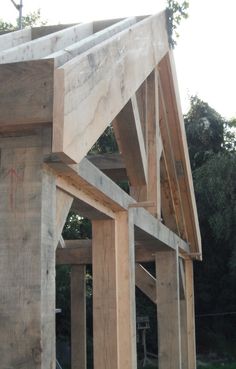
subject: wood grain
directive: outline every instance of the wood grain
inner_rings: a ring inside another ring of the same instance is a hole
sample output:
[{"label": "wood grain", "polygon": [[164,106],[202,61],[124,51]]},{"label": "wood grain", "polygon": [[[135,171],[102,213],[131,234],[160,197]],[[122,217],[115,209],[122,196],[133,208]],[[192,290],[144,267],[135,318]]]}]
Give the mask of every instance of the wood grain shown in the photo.
[{"label": "wood grain", "polygon": [[165,13],[147,18],[126,30],[97,46],[70,61],[56,71],[55,78],[54,105],[54,119],[53,151],[69,161],[78,163],[86,154],[108,125],[115,117],[158,63],[168,50],[168,45],[165,21]]}]

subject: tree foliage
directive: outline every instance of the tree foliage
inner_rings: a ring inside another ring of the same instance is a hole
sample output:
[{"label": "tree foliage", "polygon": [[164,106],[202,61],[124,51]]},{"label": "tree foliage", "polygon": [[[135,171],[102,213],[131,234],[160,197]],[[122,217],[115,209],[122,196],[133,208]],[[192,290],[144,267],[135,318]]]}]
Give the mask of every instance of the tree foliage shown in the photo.
[{"label": "tree foliage", "polygon": [[[47,21],[43,20],[42,21],[41,11],[39,8],[38,10],[31,12],[22,17],[22,28],[34,27],[38,26],[42,26],[47,24]],[[0,20],[0,32],[7,32],[19,30],[18,17],[15,22],[15,23],[6,22],[1,19]]]},{"label": "tree foliage", "polygon": [[176,40],[179,36],[177,29],[183,19],[187,19],[188,15],[187,11],[189,7],[189,1],[182,1],[182,3],[179,2],[175,0],[167,0],[166,17],[167,21],[168,35],[170,48],[174,48],[177,44]]},{"label": "tree foliage", "polygon": [[196,313],[201,315],[208,314],[214,314],[206,317],[202,316],[198,318],[196,323],[198,350],[213,350],[221,354],[229,352],[236,355],[232,347],[236,342],[236,336],[234,328],[236,323],[236,316],[232,315],[213,316],[215,314],[236,311],[236,236],[235,232],[236,224],[236,161],[234,120],[228,121],[224,119],[206,103],[195,96],[191,100],[191,108],[185,119],[191,164],[193,171],[193,175],[203,247],[203,262],[195,264]]}]

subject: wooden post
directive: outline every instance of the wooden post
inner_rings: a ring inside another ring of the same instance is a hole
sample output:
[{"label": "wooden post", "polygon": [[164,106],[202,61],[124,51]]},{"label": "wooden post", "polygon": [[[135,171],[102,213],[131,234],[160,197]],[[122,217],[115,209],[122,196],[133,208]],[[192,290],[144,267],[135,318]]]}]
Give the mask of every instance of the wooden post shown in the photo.
[{"label": "wooden post", "polygon": [[118,332],[119,342],[119,369],[137,369],[136,336],[136,314],[135,291],[135,258],[133,214],[132,209],[128,212],[121,212],[117,214],[117,264],[118,286],[118,320],[119,328]]},{"label": "wooden post", "polygon": [[86,266],[82,265],[75,265],[71,267],[71,361],[72,369],[87,369],[86,341],[86,278],[85,280],[86,273]]},{"label": "wooden post", "polygon": [[93,305],[94,345],[94,369],[137,369],[136,361],[135,304],[134,244],[133,229],[133,225],[130,226],[127,212],[117,213],[116,220],[99,220],[93,221],[93,250],[92,254],[93,268]]},{"label": "wooden post", "polygon": [[1,319],[0,340],[0,368],[39,369],[55,368],[55,239],[55,224],[56,188],[53,176],[42,168],[44,154],[48,153],[50,135],[48,131],[39,131],[38,133],[30,136],[0,138],[1,159],[0,178],[0,236],[0,315]]},{"label": "wooden post", "polygon": [[159,369],[181,369],[181,360],[180,315],[179,292],[179,274],[178,255],[178,251],[172,250],[173,251],[160,252],[156,253],[156,268],[157,290],[157,303],[158,331],[158,351]]},{"label": "wooden post", "polygon": [[196,369],[196,356],[195,333],[195,321],[194,298],[194,287],[193,283],[194,279],[193,272],[193,261],[190,259],[186,259],[185,262],[185,271],[186,281],[185,279],[186,287],[186,308],[187,330],[187,342],[188,346],[186,347],[188,354],[188,364],[187,368],[190,369]]}]

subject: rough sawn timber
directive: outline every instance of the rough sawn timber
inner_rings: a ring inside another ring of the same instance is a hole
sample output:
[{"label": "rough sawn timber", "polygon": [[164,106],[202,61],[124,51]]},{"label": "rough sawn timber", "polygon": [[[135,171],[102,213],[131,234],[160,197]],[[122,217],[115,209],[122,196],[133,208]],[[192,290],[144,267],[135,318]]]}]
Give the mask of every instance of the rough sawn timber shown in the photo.
[{"label": "rough sawn timber", "polygon": [[165,12],[149,17],[138,23],[131,28],[120,33],[119,38],[115,36],[70,61],[55,71],[53,127],[53,152],[58,154],[64,161],[77,163],[83,158],[105,129],[116,116],[146,78],[167,52],[168,48]]}]

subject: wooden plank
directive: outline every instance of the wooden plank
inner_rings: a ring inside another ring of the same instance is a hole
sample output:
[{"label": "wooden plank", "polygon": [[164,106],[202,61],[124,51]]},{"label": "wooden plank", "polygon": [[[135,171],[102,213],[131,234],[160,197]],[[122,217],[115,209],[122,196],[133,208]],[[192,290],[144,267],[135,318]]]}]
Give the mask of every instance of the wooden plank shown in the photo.
[{"label": "wooden plank", "polygon": [[158,94],[158,88],[157,75],[154,70],[150,75],[147,80],[147,106],[148,108],[146,113],[147,115],[146,122],[147,120],[147,136],[148,158],[148,178],[147,197],[149,201],[153,201],[155,205],[150,209],[148,209],[153,215],[159,219],[161,219],[161,205],[160,182],[160,164],[161,150],[162,152],[159,124]]},{"label": "wooden plank", "polygon": [[1,236],[0,245],[0,311],[1,319],[0,342],[1,368],[33,369],[31,368],[46,369],[55,367],[55,251],[56,188],[53,176],[42,169],[43,155],[48,148],[46,139],[48,134],[38,133],[27,138],[23,137],[8,137],[0,139],[1,156],[0,187],[1,200],[0,205],[0,232]]},{"label": "wooden plank", "polygon": [[56,222],[57,230],[56,229],[57,238],[58,242],[62,233],[63,229],[65,223],[70,209],[73,201],[73,197],[69,195],[65,192],[58,188],[56,190]]},{"label": "wooden plank", "polygon": [[56,25],[47,25],[36,27],[31,28],[32,38],[32,40],[39,39],[37,38],[43,37],[50,34],[69,28],[76,25],[77,24],[58,24]]},{"label": "wooden plank", "polygon": [[161,202],[162,200],[161,207],[163,220],[165,225],[174,232],[180,236],[180,232],[178,226],[176,214],[174,198],[171,186],[170,185],[170,178],[169,173],[166,162],[165,154],[163,151],[160,163],[161,179]]},{"label": "wooden plank", "polygon": [[180,296],[180,300],[184,300],[185,299],[186,289],[185,276],[185,272],[183,263],[183,259],[180,258],[179,261],[179,284]]},{"label": "wooden plank", "polygon": [[10,32],[0,35],[0,52],[7,49],[18,46],[18,45],[22,44],[31,40],[31,29],[26,29],[22,30],[19,30],[14,32]]},{"label": "wooden plank", "polygon": [[178,250],[176,251],[160,252],[156,253],[156,265],[157,297],[158,304],[157,307],[158,331],[158,369],[169,369],[173,368],[177,369],[181,369],[181,356],[180,315],[179,292],[179,275],[178,254]]},{"label": "wooden plank", "polygon": [[156,303],[156,279],[141,265],[136,263],[135,270],[135,280],[136,286],[152,301],[155,305]]},{"label": "wooden plank", "polygon": [[[74,43],[66,48],[67,49],[60,50],[52,54],[46,56],[46,58],[53,58],[56,67],[62,66],[62,65],[70,60],[102,42],[113,36],[123,30],[127,28],[136,23],[136,17],[131,17],[122,20],[119,22],[107,22],[102,21],[103,25],[98,26],[96,21],[93,24],[93,31],[94,33],[84,39]],[[109,28],[104,28],[106,24]],[[100,28],[99,32],[96,31]]]},{"label": "wooden plank", "polygon": [[135,94],[128,102],[116,117],[113,122],[113,126],[116,138],[122,157],[124,161],[127,173],[131,186],[139,186],[146,185],[147,181],[147,159],[144,140],[141,123],[139,115],[138,107],[137,102]]},{"label": "wooden plank", "polygon": [[156,243],[156,247],[161,246],[165,248],[169,248],[174,250],[179,249],[180,252],[185,254],[189,252],[189,248],[188,244],[165,226],[148,212],[142,208],[130,209],[133,213],[134,219],[134,223],[138,230],[136,237],[136,240],[140,240],[144,241],[152,240]]},{"label": "wooden plank", "polygon": [[[75,265],[92,264],[92,240],[65,240],[65,244],[66,248],[61,249],[57,249],[56,254],[57,265]],[[155,253],[157,250],[156,246],[150,245],[146,242],[145,243],[139,242],[135,242],[135,259],[137,263],[144,262],[150,262],[155,260]]]},{"label": "wooden plank", "polygon": [[[165,98],[163,90],[162,80],[163,79],[159,78],[159,93],[160,97],[159,101],[160,105],[160,128],[163,145],[163,148],[166,165],[168,172],[169,185],[171,190],[172,196],[174,202],[174,206],[178,227],[180,237],[188,241],[188,236],[187,231],[184,214],[183,207],[182,199],[179,184],[179,177],[177,173],[176,164],[176,160],[175,153],[173,149],[175,138],[172,134],[172,126],[170,125],[168,112],[167,107],[165,102]],[[172,125],[176,123],[173,121]]]},{"label": "wooden plank", "polygon": [[5,87],[0,89],[0,132],[6,132],[9,130],[15,130],[18,125],[20,129],[30,124],[43,124],[52,122],[53,87],[53,80],[54,66],[52,60],[39,61],[41,60],[12,64],[8,64],[0,65],[0,85]]},{"label": "wooden plank", "polygon": [[[105,214],[110,217],[114,217],[114,212],[118,212],[129,208],[130,204],[135,204],[134,200],[118,186],[114,183],[86,159],[83,159],[80,164],[66,166],[66,164],[54,162],[47,163],[60,177],[57,178],[57,186],[76,197],[89,204],[93,207],[99,209]],[[188,253],[189,248],[186,242],[172,232],[148,212],[141,208],[133,208],[129,210],[132,211],[134,215],[134,222],[136,227],[143,231],[146,240],[152,240],[158,244],[175,249],[177,247],[184,253]],[[80,189],[74,187],[76,186]]]},{"label": "wooden plank", "polygon": [[81,24],[70,27],[62,30],[28,42],[23,44],[4,51],[0,52],[0,64],[11,63],[30,60],[34,60],[42,58],[52,53],[68,46],[92,34],[93,30],[93,23],[89,23],[85,24]]},{"label": "wooden plank", "polygon": [[114,153],[110,154],[106,154],[90,155],[86,158],[90,161],[96,166],[105,174],[114,181],[118,181],[127,180],[127,174],[124,163],[122,157],[119,153]]},{"label": "wooden plank", "polygon": [[[159,71],[161,83],[167,111],[169,129],[172,142],[172,149],[174,153],[175,163],[178,173],[178,181],[181,194],[181,200],[184,211],[188,237],[192,252],[201,252],[201,239],[195,199],[188,150],[183,118],[181,110],[175,67],[172,53],[170,52],[161,62],[159,66]],[[201,259],[201,255],[197,257]]]},{"label": "wooden plank", "polygon": [[147,18],[126,30],[90,50],[75,58],[56,70],[55,75],[54,118],[53,151],[59,155],[65,160],[72,162],[79,162],[86,154],[105,129],[121,110],[168,50],[168,46],[165,16],[165,12]]},{"label": "wooden plank", "polygon": [[86,336],[86,267],[82,265],[71,266],[71,369],[87,369]]},{"label": "wooden plank", "polygon": [[85,158],[79,164],[71,165],[67,165],[63,163],[53,160],[48,162],[48,164],[59,176],[73,182],[77,187],[81,189],[93,198],[96,199],[98,205],[102,203],[108,207],[113,211],[118,211],[127,210],[130,204],[135,203],[134,199],[133,199],[124,191],[116,184],[105,175],[101,171]]},{"label": "wooden plank", "polygon": [[119,305],[118,306],[118,328],[119,369],[137,369],[136,334],[136,315],[135,292],[135,261],[134,238],[134,232],[133,215],[129,210],[128,212],[123,212],[117,213],[116,221],[117,233],[117,269],[118,283],[117,296]]},{"label": "wooden plank", "polygon": [[76,183],[70,180],[57,177],[56,182],[57,187],[64,191],[75,198],[79,200],[78,207],[75,201],[72,205],[72,209],[77,210],[80,215],[87,217],[91,219],[101,218],[105,219],[110,218],[112,219],[115,218],[115,214],[113,210],[105,204],[99,201],[93,196],[82,190],[78,187]]},{"label": "wooden plank", "polygon": [[111,369],[109,368],[119,369],[118,333],[118,324],[117,275],[117,252],[116,229],[114,220],[98,220],[92,222],[93,242],[94,246],[92,251],[93,267],[93,347],[94,367],[97,369]]},{"label": "wooden plank", "polygon": [[195,330],[195,318],[194,295],[194,286],[193,281],[194,283],[193,266],[193,261],[190,259],[186,259],[184,263],[185,263],[185,271],[186,281],[185,279],[186,287],[186,298],[187,332],[187,340],[188,344],[187,348],[188,354],[188,369],[196,369],[196,353]]}]

